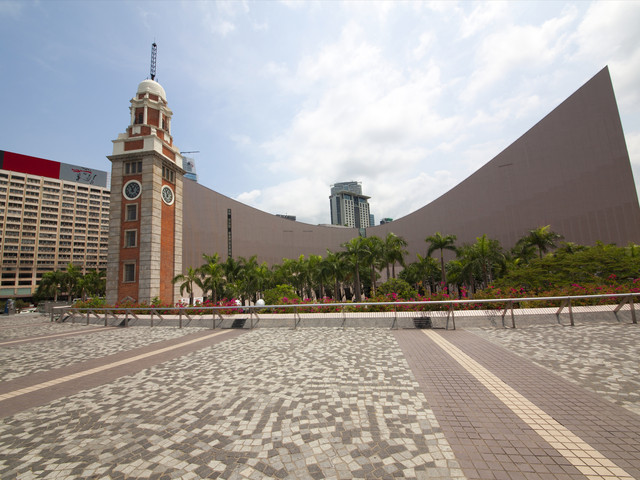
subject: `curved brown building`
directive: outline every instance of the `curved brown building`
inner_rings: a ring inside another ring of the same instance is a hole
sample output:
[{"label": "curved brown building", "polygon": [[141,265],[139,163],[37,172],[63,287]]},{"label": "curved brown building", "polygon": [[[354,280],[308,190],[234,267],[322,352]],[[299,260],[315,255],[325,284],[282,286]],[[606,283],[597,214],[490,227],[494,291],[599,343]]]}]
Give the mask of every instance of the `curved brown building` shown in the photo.
[{"label": "curved brown building", "polygon": [[[428,205],[394,222],[366,229],[366,235],[383,237],[392,232],[407,239],[410,260],[427,249],[424,238],[438,231],[457,235],[459,244],[475,241],[475,237],[485,234],[500,241],[503,246],[509,248],[531,229],[548,224],[568,241],[582,244],[593,244],[597,241],[624,245],[631,241],[640,244],[640,209],[621,123],[608,69],[606,67],[505,150],[457,186]],[[357,229],[311,225],[279,218],[233,200],[194,182],[184,180],[183,266],[202,265],[202,254],[220,253],[220,258],[257,255],[259,260],[272,264],[304,254],[325,254],[327,249],[339,251],[340,244],[359,234]]]}]

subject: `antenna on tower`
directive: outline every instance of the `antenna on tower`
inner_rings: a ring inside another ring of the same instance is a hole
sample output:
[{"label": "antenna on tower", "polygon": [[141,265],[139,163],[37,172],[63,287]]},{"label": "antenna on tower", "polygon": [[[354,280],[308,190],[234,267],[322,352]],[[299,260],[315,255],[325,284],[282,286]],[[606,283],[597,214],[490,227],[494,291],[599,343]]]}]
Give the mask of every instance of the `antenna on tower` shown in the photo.
[{"label": "antenna on tower", "polygon": [[156,72],[157,47],[155,41],[152,45],[151,54],[150,76],[152,80],[155,80]]}]

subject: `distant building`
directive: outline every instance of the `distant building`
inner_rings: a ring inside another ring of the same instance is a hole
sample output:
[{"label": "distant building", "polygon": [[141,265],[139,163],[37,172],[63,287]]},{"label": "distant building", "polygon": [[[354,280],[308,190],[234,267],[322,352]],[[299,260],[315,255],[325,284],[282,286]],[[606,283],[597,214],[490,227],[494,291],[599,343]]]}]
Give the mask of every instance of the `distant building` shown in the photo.
[{"label": "distant building", "polygon": [[370,214],[369,217],[369,225],[371,226],[375,226],[375,216],[372,214]]},{"label": "distant building", "polygon": [[282,214],[276,214],[278,217],[293,221],[296,221],[297,219],[298,218],[294,215]]},{"label": "distant building", "polygon": [[393,220],[392,218],[386,217],[387,218],[383,218],[380,222],[380,225],[384,225],[384,224],[392,222]]},{"label": "distant building", "polygon": [[331,188],[330,204],[331,212],[331,224],[346,226],[354,228],[367,228],[371,226],[371,221],[368,201],[369,197],[362,194],[361,182],[351,181],[349,182],[343,182],[334,184]]},{"label": "distant building", "polygon": [[71,263],[84,271],[106,268],[109,228],[110,193],[107,187],[107,172],[4,151],[0,152],[0,298],[19,297],[31,297],[45,272],[64,269]]}]

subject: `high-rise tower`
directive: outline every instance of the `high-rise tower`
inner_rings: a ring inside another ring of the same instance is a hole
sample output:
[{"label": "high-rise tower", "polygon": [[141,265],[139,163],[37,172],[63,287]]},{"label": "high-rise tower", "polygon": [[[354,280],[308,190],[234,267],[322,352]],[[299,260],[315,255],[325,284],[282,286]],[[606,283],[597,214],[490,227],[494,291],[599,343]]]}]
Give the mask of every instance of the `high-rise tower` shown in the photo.
[{"label": "high-rise tower", "polygon": [[339,225],[357,228],[367,228],[371,226],[370,214],[368,200],[370,197],[362,194],[361,182],[351,181],[337,183],[331,186],[330,206],[331,212],[331,223],[334,225]]},{"label": "high-rise tower", "polygon": [[[184,170],[182,157],[171,136],[171,122],[172,112],[168,107],[164,88],[153,79],[140,82],[135,97],[130,100],[130,125],[113,143],[113,154],[107,158],[112,161],[109,254],[107,276],[107,303],[112,304],[128,300],[135,302],[151,302],[155,297],[166,303],[175,303],[179,293],[171,281],[173,277],[182,272],[182,196]],[[152,58],[152,78],[155,76],[155,54]]]}]

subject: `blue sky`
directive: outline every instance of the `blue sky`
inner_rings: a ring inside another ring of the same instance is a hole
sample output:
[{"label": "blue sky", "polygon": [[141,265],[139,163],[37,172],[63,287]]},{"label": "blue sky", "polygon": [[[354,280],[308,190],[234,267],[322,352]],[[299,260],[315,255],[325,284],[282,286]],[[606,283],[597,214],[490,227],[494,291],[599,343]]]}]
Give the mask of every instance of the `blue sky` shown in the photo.
[{"label": "blue sky", "polygon": [[609,65],[638,190],[640,167],[640,2],[337,2],[242,2],[0,1],[0,110],[0,149],[110,171],[111,142],[129,123],[129,103],[140,81],[148,77],[151,42],[158,43],[157,79],[164,87],[173,116],[172,131],[175,143],[182,151],[201,151],[194,155],[201,184],[270,213],[288,213],[308,223],[329,223],[329,185],[340,181],[360,180],[376,219],[404,216],[446,192],[504,149],[605,66]]}]

